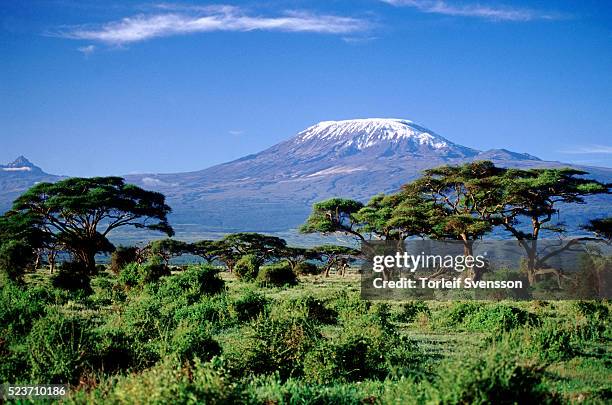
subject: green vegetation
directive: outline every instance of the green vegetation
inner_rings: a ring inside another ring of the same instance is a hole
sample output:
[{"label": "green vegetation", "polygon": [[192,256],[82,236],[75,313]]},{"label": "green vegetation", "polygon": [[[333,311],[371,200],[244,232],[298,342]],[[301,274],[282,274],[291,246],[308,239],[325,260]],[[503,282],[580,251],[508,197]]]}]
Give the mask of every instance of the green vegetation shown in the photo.
[{"label": "green vegetation", "polygon": [[[611,400],[612,312],[608,301],[447,301],[367,302],[359,296],[359,280],[349,265],[362,253],[347,246],[325,245],[308,249],[288,246],[282,238],[254,233],[230,234],[218,241],[202,240],[191,243],[170,239],[151,241],[147,246],[115,248],[105,236],[116,227],[129,226],[173,233],[165,217],[170,211],[161,194],[148,192],[117,178],[93,178],[38,184],[16,201],[13,210],[0,219],[0,381],[15,384],[70,383],[69,403],[232,403],[289,404],[308,403],[379,404],[550,403],[607,403]],[[498,226],[513,235],[526,250],[528,280],[548,282],[550,276],[540,271],[547,257],[533,254],[540,232],[552,219],[560,203],[580,203],[585,195],[609,192],[606,185],[578,177],[584,173],[566,169],[502,170],[485,161],[458,166],[433,169],[395,194],[376,196],[366,205],[339,197],[315,204],[302,232],[348,233],[363,241],[373,238],[401,241],[411,236],[460,239],[468,255],[473,242]],[[609,258],[600,254],[582,263],[596,279],[609,267]],[[609,219],[593,220],[584,228],[609,243]],[[186,253],[201,257],[206,263],[172,268],[171,259]],[[109,267],[95,263],[95,253],[114,251]],[[71,257],[55,270],[55,259],[59,251]],[[520,219],[529,219],[530,232],[518,228]],[[549,230],[557,234],[565,229],[560,225]],[[562,248],[571,247],[572,238]]]},{"label": "green vegetation", "polygon": [[541,403],[569,403],[580,397],[590,403],[605,403],[610,399],[611,309],[607,302],[577,301],[534,302],[394,302],[374,304],[360,300],[356,275],[341,277],[306,276],[296,285],[258,287],[211,266],[193,266],[184,271],[138,282],[134,287],[126,288],[121,276],[107,270],[92,277],[93,294],[87,295],[50,287],[50,275],[27,275],[22,286],[9,281],[2,287],[0,313],[2,361],[0,379],[17,383],[65,382],[72,385],[68,403],[113,402],[189,402],[288,403],[399,403],[522,403],[536,398]]}]

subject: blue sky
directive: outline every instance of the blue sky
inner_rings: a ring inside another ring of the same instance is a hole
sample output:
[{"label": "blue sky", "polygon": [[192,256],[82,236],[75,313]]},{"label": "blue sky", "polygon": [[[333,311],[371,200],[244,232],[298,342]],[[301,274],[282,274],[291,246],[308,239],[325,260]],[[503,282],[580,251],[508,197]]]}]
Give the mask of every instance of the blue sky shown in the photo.
[{"label": "blue sky", "polygon": [[51,173],[74,175],[98,175],[196,170],[262,150],[321,120],[373,117],[410,118],[456,143],[480,149],[503,148],[534,154],[544,159],[612,167],[612,3],[601,1],[549,1],[393,0],[234,2],[115,2],[58,0],[42,1],[4,1],[0,6],[0,162],[7,162],[22,154]]}]

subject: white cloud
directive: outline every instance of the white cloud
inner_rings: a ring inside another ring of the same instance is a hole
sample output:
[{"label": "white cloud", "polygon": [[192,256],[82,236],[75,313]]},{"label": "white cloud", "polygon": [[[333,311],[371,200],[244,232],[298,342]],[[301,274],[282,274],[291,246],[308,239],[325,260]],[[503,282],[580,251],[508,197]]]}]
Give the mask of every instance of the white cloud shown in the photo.
[{"label": "white cloud", "polygon": [[578,147],[567,150],[560,151],[560,153],[569,154],[612,154],[612,146],[600,145],[589,145],[587,146]]},{"label": "white cloud", "polygon": [[244,134],[244,131],[242,130],[230,130],[227,132],[231,135],[237,136],[240,135]]},{"label": "white cloud", "polygon": [[400,6],[411,7],[425,13],[429,13],[453,16],[472,17],[496,21],[527,21],[543,19],[553,20],[561,18],[561,15],[540,12],[535,10],[524,8],[519,8],[507,6],[489,6],[476,3],[455,5],[443,0],[380,0],[394,6]]},{"label": "white cloud", "polygon": [[94,52],[96,48],[94,45],[86,45],[88,46],[78,47],[77,50],[82,53],[86,56],[88,56]]},{"label": "white cloud", "polygon": [[160,5],[161,9],[167,9],[172,12],[157,14],[143,14],[104,24],[100,26],[78,26],[56,34],[62,37],[104,42],[118,45],[147,40],[152,38],[197,33],[219,31],[251,31],[256,30],[290,32],[306,32],[330,34],[349,34],[367,30],[370,25],[368,21],[352,17],[318,14],[301,11],[289,11],[279,16],[268,16],[250,15],[237,7],[229,6],[210,6],[193,9],[182,9],[182,12],[177,12],[171,7]]}]

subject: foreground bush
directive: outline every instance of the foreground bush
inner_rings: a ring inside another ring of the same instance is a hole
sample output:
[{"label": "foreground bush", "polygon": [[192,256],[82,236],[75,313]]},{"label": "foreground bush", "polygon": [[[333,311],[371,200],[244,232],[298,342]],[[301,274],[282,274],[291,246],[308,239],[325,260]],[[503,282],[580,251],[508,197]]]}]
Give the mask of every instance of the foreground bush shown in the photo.
[{"label": "foreground bush", "polygon": [[503,347],[493,347],[476,358],[471,358],[447,361],[439,370],[439,378],[436,384],[440,403],[449,404],[539,404],[556,402],[554,396],[547,391],[543,384],[543,373],[542,369],[532,364],[522,363],[515,353]]},{"label": "foreground bush", "polygon": [[196,302],[202,295],[210,295],[219,293],[224,290],[224,281],[218,277],[219,269],[209,265],[194,265],[189,267],[184,271],[170,277],[166,277],[158,287],[157,294],[164,297],[164,299],[180,299],[190,303]]},{"label": "foreground bush", "polygon": [[308,353],[304,361],[304,376],[307,381],[322,384],[332,382],[349,382],[362,381],[368,379],[383,379],[387,377],[405,375],[417,376],[421,373],[423,364],[422,353],[413,341],[400,335],[392,328],[385,327],[370,320],[365,319],[361,322],[357,322],[344,325],[339,335],[331,339],[322,340],[316,348]]},{"label": "foreground bush", "polygon": [[9,279],[16,280],[22,276],[26,269],[33,261],[34,256],[32,247],[24,241],[18,240],[10,240],[0,243],[0,272],[7,276]]},{"label": "foreground bush", "polygon": [[170,275],[170,272],[166,265],[158,259],[154,259],[142,264],[138,264],[134,262],[128,264],[123,267],[119,274],[119,283],[127,287],[143,286],[145,284],[158,281],[161,277]]},{"label": "foreground bush", "polygon": [[54,310],[33,323],[32,329],[25,342],[25,348],[24,352],[27,356],[30,382],[42,384],[57,383],[75,383],[93,360],[94,354],[92,349],[94,344],[88,323],[84,319],[66,315]]},{"label": "foreground bush", "polygon": [[260,266],[259,260],[256,256],[251,254],[247,254],[240,258],[236,263],[234,267],[234,271],[236,275],[240,280],[247,281],[251,281],[255,280],[258,274]]},{"label": "foreground bush", "polygon": [[90,275],[85,265],[78,261],[68,261],[60,264],[58,273],[54,277],[52,281],[54,287],[71,291],[79,291],[85,294],[91,294],[93,291],[90,284]]},{"label": "foreground bush", "polygon": [[283,261],[274,264],[263,266],[259,269],[256,279],[257,285],[268,287],[276,286],[295,285],[297,284],[297,279],[295,274],[288,263]]},{"label": "foreground bush", "polygon": [[317,275],[321,273],[321,269],[315,264],[310,262],[304,261],[297,263],[294,269],[294,272],[298,275]]},{"label": "foreground bush", "polygon": [[224,354],[228,359],[232,372],[236,375],[272,374],[277,371],[282,379],[290,377],[301,376],[304,358],[321,337],[319,331],[314,324],[302,318],[290,318],[286,319],[261,316],[251,323],[227,349]]},{"label": "foreground bush", "polygon": [[72,393],[66,402],[87,404],[108,403],[183,404],[191,403],[214,404],[237,404],[250,402],[243,385],[233,382],[227,373],[221,367],[215,367],[215,363],[204,363],[197,358],[192,362],[181,362],[172,356],[162,362],[139,374],[133,374],[104,381],[91,391],[81,390]]},{"label": "foreground bush", "polygon": [[119,246],[112,252],[111,257],[110,270],[115,274],[119,274],[127,264],[133,263],[137,261],[137,256],[138,248],[134,247],[129,247]]}]

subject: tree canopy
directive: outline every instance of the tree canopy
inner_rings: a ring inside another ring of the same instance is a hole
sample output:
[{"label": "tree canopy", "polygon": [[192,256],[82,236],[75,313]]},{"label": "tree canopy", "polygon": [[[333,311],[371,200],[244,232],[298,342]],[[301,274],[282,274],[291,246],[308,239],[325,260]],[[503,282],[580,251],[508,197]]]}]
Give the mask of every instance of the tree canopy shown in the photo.
[{"label": "tree canopy", "polygon": [[71,178],[54,183],[38,183],[14,201],[11,211],[35,218],[34,225],[46,237],[59,243],[90,271],[95,267],[94,255],[99,252],[112,250],[112,246],[107,238],[108,234],[115,229],[126,226],[163,232],[170,236],[174,233],[166,218],[172,209],[165,203],[165,198],[162,194],[145,190],[135,185],[127,184],[119,177],[97,177],[93,178]]}]

